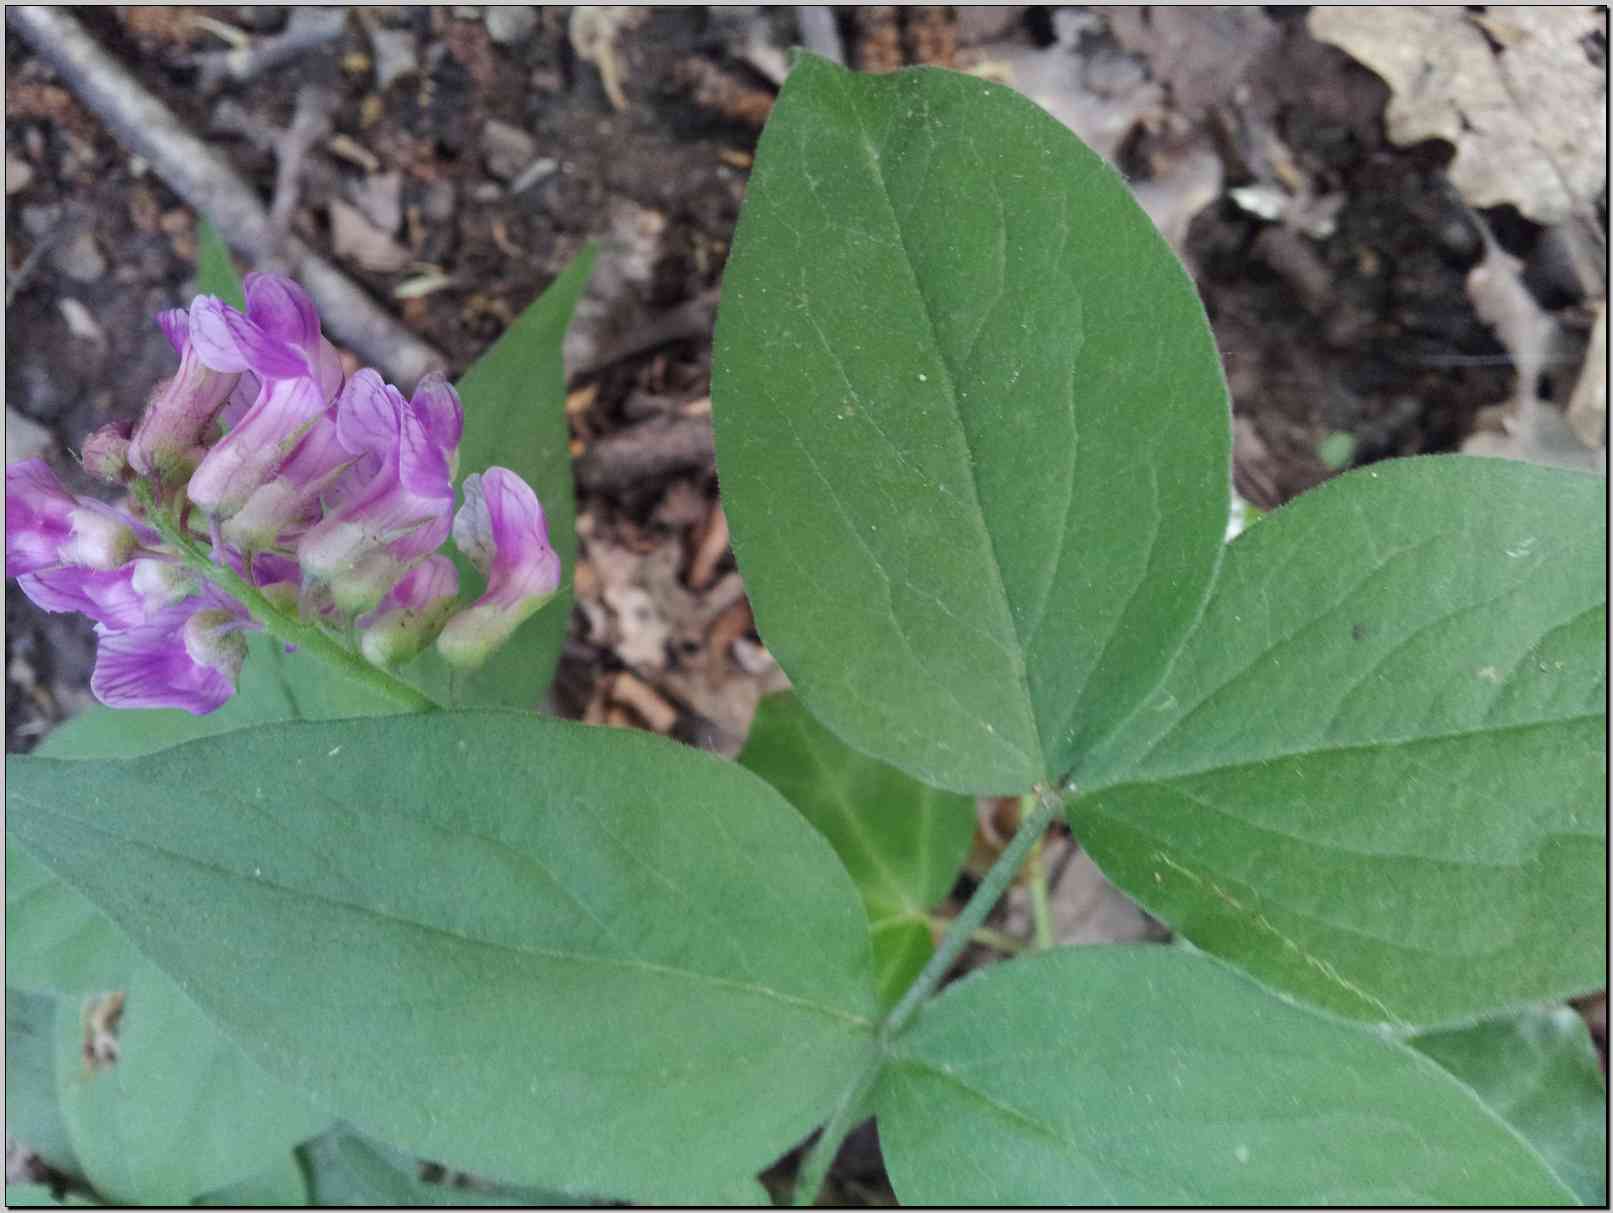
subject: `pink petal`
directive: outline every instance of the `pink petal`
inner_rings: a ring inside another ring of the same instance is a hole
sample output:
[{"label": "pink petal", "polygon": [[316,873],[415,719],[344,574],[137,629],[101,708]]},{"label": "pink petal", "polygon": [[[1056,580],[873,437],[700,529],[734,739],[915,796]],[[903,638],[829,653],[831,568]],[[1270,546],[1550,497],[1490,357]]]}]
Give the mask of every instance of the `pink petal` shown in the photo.
[{"label": "pink petal", "polygon": [[356,455],[375,454],[385,455],[397,444],[401,421],[401,412],[396,394],[389,392],[388,387],[377,372],[367,368],[357,372],[346,384],[337,402],[337,422],[339,439],[348,451]]},{"label": "pink petal", "polygon": [[183,356],[188,339],[189,323],[188,313],[183,309],[168,309],[157,314],[157,322],[177,355]]},{"label": "pink petal", "polygon": [[289,278],[276,275],[253,272],[246,275],[243,283],[247,317],[269,337],[299,349],[310,363],[316,361],[321,338],[319,317],[311,299],[303,288]]},{"label": "pink petal", "polygon": [[222,671],[194,660],[185,645],[184,628],[196,611],[186,603],[166,609],[148,624],[120,631],[102,630],[90,688],[100,702],[114,708],[178,708],[196,715],[208,714],[224,704],[234,693],[235,683]]},{"label": "pink petal", "polygon": [[135,564],[107,572],[77,567],[56,568],[18,577],[18,586],[27,597],[43,610],[54,613],[78,612],[110,628],[121,629],[143,625],[147,618],[146,598],[133,584]]},{"label": "pink petal", "polygon": [[432,440],[451,461],[461,442],[463,431],[463,407],[457,394],[441,373],[433,372],[423,377],[417,385],[410,403],[412,409]]},{"label": "pink petal", "polygon": [[190,480],[187,491],[192,502],[215,518],[227,518],[239,511],[254,492],[269,482],[306,434],[307,427],[317,419],[325,406],[318,384],[307,378],[267,380],[263,392],[241,421],[206,454]]},{"label": "pink petal", "polygon": [[59,550],[72,534],[72,515],[79,503],[62,485],[43,459],[33,458],[6,466],[5,571],[6,577],[16,577],[61,564]]}]

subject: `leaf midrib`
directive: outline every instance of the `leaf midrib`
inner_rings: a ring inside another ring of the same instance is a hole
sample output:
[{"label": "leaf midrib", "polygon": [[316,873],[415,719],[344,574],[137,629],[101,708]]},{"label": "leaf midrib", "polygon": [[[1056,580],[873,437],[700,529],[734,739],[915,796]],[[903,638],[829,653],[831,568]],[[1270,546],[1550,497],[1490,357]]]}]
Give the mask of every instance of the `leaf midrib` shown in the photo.
[{"label": "leaf midrib", "polygon": [[[615,958],[481,939],[454,930],[318,892],[296,889],[267,878],[249,879],[220,864],[175,852],[154,844],[127,837],[80,819],[52,814],[48,806],[24,793],[14,793],[15,799],[48,819],[54,817],[115,842],[258,889],[273,890],[290,898],[310,900],[434,935],[440,935],[477,948],[545,960],[634,970],[748,993],[872,1031],[872,1019],[766,986],[664,965],[635,958]],[[85,891],[92,902],[96,899]]]},{"label": "leaf midrib", "polygon": [[[963,446],[971,496],[987,550],[998,607],[1015,641],[1010,664],[1022,694],[1022,705],[1036,756],[1045,766],[1048,750],[1043,738],[1029,683],[1025,642],[1019,628],[1008,592],[994,536],[986,521],[974,456],[963,420],[954,367],[943,346],[902,225],[880,163],[879,154],[855,97],[850,90],[851,74],[834,73],[856,122],[859,143],[885,206],[914,293],[942,373],[946,397],[956,419],[958,436]],[[1052,778],[1044,771],[1037,777],[1044,780]]]}]

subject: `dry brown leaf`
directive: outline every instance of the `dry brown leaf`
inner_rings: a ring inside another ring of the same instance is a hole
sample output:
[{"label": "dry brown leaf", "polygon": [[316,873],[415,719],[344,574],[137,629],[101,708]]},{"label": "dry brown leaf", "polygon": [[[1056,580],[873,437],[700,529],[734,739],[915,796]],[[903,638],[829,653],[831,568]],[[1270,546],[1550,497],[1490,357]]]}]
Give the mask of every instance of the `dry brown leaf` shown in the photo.
[{"label": "dry brown leaf", "polygon": [[372,224],[358,208],[338,199],[332,199],[329,204],[332,247],[336,256],[373,272],[392,273],[402,270],[413,261],[412,254],[389,235]]},{"label": "dry brown leaf", "polygon": [[[1391,139],[1404,145],[1435,137],[1452,142],[1457,152],[1448,172],[1454,185],[1475,208],[1511,203],[1540,224],[1553,224],[1596,197],[1607,178],[1607,72],[1591,60],[1586,40],[1599,32],[1606,37],[1606,10],[1580,6],[1491,6],[1481,19],[1458,7],[1398,6],[1318,6],[1309,13],[1309,29],[1317,39],[1338,46],[1386,80],[1393,93],[1386,118]],[[1501,45],[1500,54],[1491,49],[1491,38]]]}]

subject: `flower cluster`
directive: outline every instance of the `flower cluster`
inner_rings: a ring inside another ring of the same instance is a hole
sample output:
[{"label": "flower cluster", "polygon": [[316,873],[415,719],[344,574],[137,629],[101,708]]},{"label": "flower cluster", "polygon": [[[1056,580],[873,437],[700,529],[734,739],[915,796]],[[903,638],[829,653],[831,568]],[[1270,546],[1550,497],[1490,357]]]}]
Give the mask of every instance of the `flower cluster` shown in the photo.
[{"label": "flower cluster", "polygon": [[[178,373],[157,388],[137,425],[101,428],[86,441],[81,463],[90,474],[130,491],[118,506],[70,494],[43,460],[29,459],[6,469],[6,575],[46,611],[79,611],[95,621],[99,643],[91,690],[113,707],[175,707],[203,715],[230,699],[247,652],[245,633],[282,619],[350,645],[376,666],[401,665],[435,642],[445,659],[463,669],[479,665],[557,591],[561,572],[535,492],[513,472],[497,467],[466,477],[457,515],[453,487],[464,418],[458,395],[441,375],[428,375],[408,399],[369,368],[347,377],[307,295],[287,278],[256,274],[247,276],[245,314],[208,295],[157,318],[179,357]],[[462,606],[457,565],[438,550],[450,536],[486,578],[485,594]]]}]

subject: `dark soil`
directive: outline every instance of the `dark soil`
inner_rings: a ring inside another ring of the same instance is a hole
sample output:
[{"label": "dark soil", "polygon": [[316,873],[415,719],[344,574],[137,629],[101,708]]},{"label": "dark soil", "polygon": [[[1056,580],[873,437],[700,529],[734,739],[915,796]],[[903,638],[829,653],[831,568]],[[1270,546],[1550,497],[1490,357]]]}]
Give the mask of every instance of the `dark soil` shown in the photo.
[{"label": "dark soil", "polygon": [[[642,11],[614,38],[625,109],[614,108],[602,71],[572,49],[568,9],[540,9],[527,34],[499,43],[476,8],[354,9],[340,37],[253,81],[208,91],[204,55],[226,47],[198,15],[264,39],[285,27],[284,8],[130,8],[76,9],[92,33],[269,200],[275,191],[276,147],[306,89],[320,89],[334,134],[309,155],[291,225],[462,371],[591,239],[603,241],[604,263],[571,342],[573,448],[587,474],[579,499],[579,601],[555,699],[563,713],[670,733],[733,753],[759,690],[778,679],[753,630],[726,546],[705,424],[713,304],[757,136],[775,90],[766,59],[740,52],[749,11],[683,8]],[[1184,246],[1220,341],[1238,420],[1237,486],[1256,505],[1271,509],[1333,473],[1317,451],[1329,433],[1353,435],[1356,461],[1457,448],[1483,407],[1508,398],[1514,376],[1504,350],[1476,316],[1462,284],[1484,249],[1475,220],[1445,179],[1448,145],[1393,146],[1384,133],[1385,84],[1344,54],[1309,37],[1302,10],[1271,10],[1271,36],[1227,92],[1201,104],[1176,82],[1177,111],[1137,129],[1120,148],[1124,169],[1144,183],[1183,138],[1209,137],[1222,160],[1222,192],[1192,220]],[[8,458],[19,416],[45,427],[51,461],[72,480],[72,453],[94,426],[136,414],[173,359],[151,316],[187,300],[194,287],[197,219],[148,166],[133,160],[18,36],[6,39]],[[918,62],[970,67],[1004,47],[1048,45],[1057,23],[1049,10],[838,9],[837,28],[854,65],[883,69]],[[22,750],[85,702],[93,639],[79,618],[44,616],[7,585],[7,751]],[[1251,132],[1275,131],[1313,195],[1339,197],[1329,235],[1302,234],[1243,209],[1229,191],[1270,179]],[[384,232],[407,263],[384,270],[332,249],[331,203],[353,203],[368,177],[400,175],[397,222]],[[856,1204],[890,1201],[871,1130],[848,1142],[827,1197]],[[418,69],[379,87],[377,33],[412,46]],[[1531,256],[1540,231],[1514,214],[1490,214],[1492,228],[1515,255]],[[513,167],[489,157],[489,121],[526,133]],[[651,452],[630,478],[609,474],[623,435]],[[644,646],[633,611],[663,611],[667,641]],[[796,39],[792,9],[761,19],[775,49]],[[393,292],[437,270],[448,286],[407,300]],[[691,443],[671,456],[643,437],[675,430]],[[675,610],[652,590],[663,583],[683,594]],[[650,586],[648,609],[616,591]],[[1080,45],[1113,50],[1102,30]],[[794,1156],[768,1175],[786,1184]]]}]

